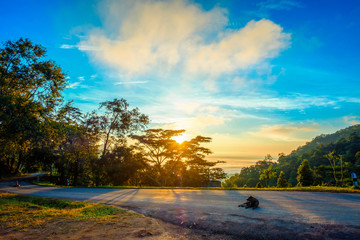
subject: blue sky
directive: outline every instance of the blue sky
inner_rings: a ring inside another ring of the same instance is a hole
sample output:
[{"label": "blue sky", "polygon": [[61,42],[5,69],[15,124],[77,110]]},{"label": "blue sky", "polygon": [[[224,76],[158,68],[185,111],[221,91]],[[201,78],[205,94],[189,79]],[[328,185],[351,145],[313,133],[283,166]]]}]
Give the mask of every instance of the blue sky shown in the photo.
[{"label": "blue sky", "polygon": [[275,157],[281,152],[287,153],[322,133],[331,133],[341,128],[360,123],[360,98],[359,94],[360,60],[360,3],[356,1],[297,1],[293,0],[235,1],[154,1],[86,1],[50,1],[0,0],[1,10],[0,41],[28,38],[47,48],[49,57],[58,63],[67,74],[70,86],[64,92],[64,96],[85,112],[95,110],[100,102],[121,97],[127,99],[133,107],[138,107],[152,119],[151,127],[186,129],[189,137],[199,134],[212,137],[213,141],[209,146],[214,152],[212,158],[228,161],[222,167],[229,172],[237,172],[243,167],[253,163],[269,153]]}]

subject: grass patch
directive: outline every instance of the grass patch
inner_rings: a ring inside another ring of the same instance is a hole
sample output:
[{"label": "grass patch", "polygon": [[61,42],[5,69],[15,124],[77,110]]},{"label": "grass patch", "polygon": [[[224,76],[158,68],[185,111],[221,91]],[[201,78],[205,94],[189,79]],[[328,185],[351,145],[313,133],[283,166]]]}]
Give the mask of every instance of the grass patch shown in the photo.
[{"label": "grass patch", "polygon": [[60,218],[75,219],[91,219],[101,221],[110,221],[117,216],[118,213],[127,211],[112,207],[91,203],[87,203],[76,201],[60,200],[56,199],[24,196],[6,193],[0,193],[0,228],[11,228],[22,229],[37,226],[49,221]]},{"label": "grass patch", "polygon": [[[360,193],[360,189],[356,189],[352,187],[331,187],[321,186],[299,187],[277,188],[276,187],[262,188],[253,188],[245,187],[247,188],[239,187],[232,187],[228,188],[224,187],[209,187],[211,188],[203,187],[168,187],[146,186],[110,186],[106,185],[106,186],[91,187],[83,186],[72,186],[70,187],[89,188],[100,188],[123,189],[178,189],[201,190],[245,190],[268,191],[296,191],[319,192],[324,192],[347,193]],[[47,184],[47,182],[39,182],[41,183],[32,182],[35,184],[45,186],[58,186],[52,183]],[[63,187],[69,187],[67,186],[60,186]]]},{"label": "grass patch", "polygon": [[298,191],[317,192],[325,192],[344,193],[360,193],[360,189],[356,189],[351,187],[335,187],[315,186],[310,186],[308,187],[299,187],[279,188],[274,187],[264,188],[238,188],[225,188],[223,189],[232,190],[249,190],[268,191]]},{"label": "grass patch", "polygon": [[37,180],[32,180],[31,183],[36,185],[45,186],[50,186],[54,187],[57,186],[57,185],[49,181],[43,181],[37,182]]}]

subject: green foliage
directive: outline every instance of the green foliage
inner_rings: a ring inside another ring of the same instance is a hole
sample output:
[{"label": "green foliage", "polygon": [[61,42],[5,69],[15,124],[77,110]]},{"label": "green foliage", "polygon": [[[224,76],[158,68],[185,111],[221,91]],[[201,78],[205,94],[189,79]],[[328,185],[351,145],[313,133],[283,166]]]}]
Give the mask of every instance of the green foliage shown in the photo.
[{"label": "green foliage", "polygon": [[[61,92],[66,86],[65,76],[60,68],[54,62],[44,59],[46,52],[44,47],[34,44],[29,39],[20,39],[16,41],[6,41],[0,51],[0,177],[12,175],[19,173],[47,169],[51,172],[50,180],[61,185],[82,185],[89,186],[130,184],[135,185],[190,186],[199,186],[210,177],[215,181],[226,177],[225,172],[220,168],[214,167],[221,161],[213,162],[204,159],[211,153],[210,149],[203,147],[202,144],[210,142],[211,138],[198,136],[179,145],[172,137],[182,134],[185,130],[172,130],[152,129],[148,130],[142,135],[135,135],[146,129],[149,120],[148,116],[141,113],[138,108],[131,108],[125,99],[116,99],[100,103],[100,113],[95,112],[84,114],[70,102],[63,104]],[[127,140],[130,136],[138,142],[137,146],[128,146]]]},{"label": "green foliage", "polygon": [[262,184],[260,183],[262,182],[258,182],[255,187],[258,188],[263,188]]},{"label": "green foliage", "polygon": [[7,174],[5,173],[17,174],[20,170],[30,166],[35,166],[39,163],[31,163],[34,159],[32,150],[47,144],[47,137],[46,133],[52,132],[51,115],[62,100],[61,92],[65,87],[66,81],[61,69],[54,62],[45,59],[46,51],[42,46],[34,44],[29,39],[20,39],[16,41],[9,41],[5,42],[0,50],[0,120],[1,124],[0,129],[0,165],[1,169],[0,174]]},{"label": "green foliage", "polygon": [[355,136],[359,136],[360,134],[360,124],[357,124],[344,129],[342,129],[332,134],[322,134],[316,137],[311,141],[306,143],[305,145],[300,147],[295,151],[292,153],[296,153],[296,155],[301,155],[314,149],[322,145],[325,146],[330,145],[333,143],[340,142],[347,138],[351,135]]},{"label": "green foliage", "polygon": [[283,188],[288,187],[289,183],[287,181],[285,177],[285,175],[283,171],[281,171],[279,177],[277,181],[277,187],[279,188]]},{"label": "green foliage", "polygon": [[62,200],[35,197],[21,196],[5,193],[0,193],[0,227],[5,228],[15,228],[20,229],[37,226],[55,219],[92,219],[102,221],[108,221],[113,219],[116,213],[122,211],[113,207],[100,205],[96,204]]},{"label": "green foliage", "polygon": [[[234,188],[238,187],[237,183],[235,182],[237,182],[239,178],[239,174],[237,172],[236,174],[226,179],[225,180],[223,184],[223,187],[228,188]],[[245,183],[244,185],[246,185]]]},{"label": "green foliage", "polygon": [[126,185],[128,180],[132,178],[139,170],[147,166],[143,155],[139,153],[135,153],[135,152],[132,148],[121,146],[119,146],[112,151],[104,157],[105,175],[106,173],[107,182],[109,182],[116,186]]},{"label": "green foliage", "polygon": [[82,208],[86,205],[84,203],[75,201],[61,200],[57,199],[47,198],[32,197],[21,195],[16,195],[11,194],[3,196],[0,198],[4,201],[5,200],[9,202],[20,203],[25,204],[23,203],[28,203],[39,206],[51,208],[62,209],[69,209]]},{"label": "green foliage", "polygon": [[[343,156],[341,155],[339,156],[334,154],[335,152],[333,151],[328,154],[324,155],[324,157],[328,159],[330,163],[330,165],[333,170],[333,175],[336,185],[342,185],[343,183]],[[337,163],[340,163],[340,172],[341,176],[340,181],[338,180],[336,172],[336,167]]]},{"label": "green foliage", "polygon": [[[260,173],[264,170],[269,169],[270,166],[272,166],[274,171],[277,164],[273,161],[271,155],[267,154],[264,159],[259,161],[254,165],[247,167],[242,168],[240,173],[230,177],[230,178],[226,179],[224,183],[224,186],[234,187],[235,186],[242,186],[246,184],[249,187],[255,187],[259,181],[260,177]],[[262,181],[262,185],[266,185],[265,181],[265,177]],[[272,178],[266,180],[269,184]],[[271,173],[272,177],[274,176]]]},{"label": "green foliage", "polygon": [[273,178],[276,178],[277,175],[275,169],[274,170],[273,166],[270,166],[266,169],[260,170],[260,175],[259,180],[265,180],[265,186],[268,187],[269,185],[269,180]]},{"label": "green foliage", "polygon": [[81,212],[85,218],[95,218],[109,215],[113,215],[120,211],[119,210],[115,208],[107,206],[101,205],[95,205],[93,206],[87,207],[82,209]]},{"label": "green foliage", "polygon": [[299,186],[311,186],[313,183],[313,174],[311,169],[310,168],[309,163],[307,159],[304,159],[300,166],[299,165],[298,171],[298,175],[297,179],[299,183]]},{"label": "green foliage", "polygon": [[99,119],[99,133],[103,142],[103,149],[101,157],[104,157],[112,146],[115,146],[117,142],[124,143],[126,142],[126,137],[131,134],[135,132],[140,130],[144,130],[146,126],[149,122],[149,118],[145,115],[140,113],[138,108],[129,109],[129,105],[126,100],[121,98],[122,99],[115,99],[112,101],[107,101],[100,103],[100,108],[106,111]]}]

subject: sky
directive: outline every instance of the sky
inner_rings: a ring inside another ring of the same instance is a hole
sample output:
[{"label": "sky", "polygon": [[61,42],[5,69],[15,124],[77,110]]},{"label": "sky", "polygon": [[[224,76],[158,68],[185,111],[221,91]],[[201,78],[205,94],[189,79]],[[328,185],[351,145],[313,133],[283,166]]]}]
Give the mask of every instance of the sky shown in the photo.
[{"label": "sky", "polygon": [[47,56],[61,66],[69,82],[68,88],[64,90],[64,97],[84,112],[96,110],[101,102],[119,98],[127,99],[131,107],[137,107],[151,118],[150,128],[185,129],[189,139],[198,135],[212,137],[212,143],[205,145],[215,153],[209,159],[227,161],[219,166],[229,173],[235,173],[270,154],[276,159],[279,153],[288,153],[320,134],[328,134],[349,126],[360,123],[360,46],[360,2],[348,0],[343,1],[327,0],[308,1],[292,0],[230,0],[226,1],[204,0],[145,1],[109,0],[98,1],[84,0],[38,0],[0,0],[0,41],[28,38],[34,43],[43,45],[47,50]]}]

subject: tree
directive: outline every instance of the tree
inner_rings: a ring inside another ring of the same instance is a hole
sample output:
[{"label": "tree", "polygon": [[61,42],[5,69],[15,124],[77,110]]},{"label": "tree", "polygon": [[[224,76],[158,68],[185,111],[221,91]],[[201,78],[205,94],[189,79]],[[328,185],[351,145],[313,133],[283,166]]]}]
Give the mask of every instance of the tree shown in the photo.
[{"label": "tree", "polygon": [[285,177],[285,175],[283,171],[281,171],[277,182],[277,187],[279,188],[283,188],[288,187],[288,183]]},{"label": "tree", "polygon": [[269,180],[272,178],[276,178],[276,172],[274,168],[272,167],[274,166],[270,166],[266,169],[262,170],[259,172],[260,174],[259,180],[265,180],[265,186],[268,187]]},{"label": "tree", "polygon": [[62,71],[53,61],[45,60],[46,52],[45,48],[39,45],[33,44],[29,39],[20,39],[16,41],[9,41],[5,42],[0,50],[0,142],[0,148],[3,154],[2,158],[9,172],[15,173],[25,165],[30,152],[35,146],[41,136],[41,130],[47,124],[44,124],[50,117],[55,108],[62,100],[61,92],[64,88],[66,84],[65,76]]},{"label": "tree", "polygon": [[211,142],[212,139],[209,137],[198,136],[188,141],[184,141],[181,145],[180,157],[185,158],[185,162],[188,167],[188,169],[185,181],[188,186],[201,186],[203,182],[208,181],[210,176],[210,180],[218,180],[226,178],[226,174],[222,168],[215,168],[216,165],[220,163],[226,163],[223,161],[219,161],[213,162],[206,160],[206,157],[213,152],[209,149],[201,146],[202,143],[206,143]]},{"label": "tree", "polygon": [[173,161],[173,163],[167,166],[167,172],[173,172],[177,166],[177,162],[182,161],[182,154],[180,149],[180,145],[174,140],[172,138],[176,136],[180,135],[186,131],[184,130],[175,130],[153,129],[149,129],[145,131],[143,135],[131,135],[132,138],[138,141],[137,147],[139,151],[145,153],[145,157],[149,163],[153,166],[156,173],[156,179],[154,179],[158,185],[166,185],[166,178],[163,167],[165,163],[169,161]]},{"label": "tree", "polygon": [[311,186],[313,183],[313,175],[312,170],[311,170],[307,159],[304,159],[300,166],[299,165],[298,172],[297,171],[298,175],[297,177],[298,183],[301,186]]},{"label": "tree", "polygon": [[149,118],[145,115],[140,113],[138,108],[129,109],[129,105],[126,100],[121,98],[122,99],[115,99],[112,101],[105,101],[100,104],[100,110],[103,109],[105,110],[104,114],[99,118],[100,134],[102,138],[103,144],[103,149],[101,154],[101,158],[105,156],[111,147],[116,144],[122,144],[126,143],[126,137],[131,134],[139,130],[144,130],[146,126],[149,122]]},{"label": "tree", "polygon": [[119,146],[110,153],[105,156],[106,161],[104,161],[105,165],[105,171],[108,182],[115,186],[126,185],[127,181],[141,169],[145,167],[146,165],[144,157],[141,153],[136,153],[133,148],[123,146]]},{"label": "tree", "polygon": [[[225,172],[220,168],[215,168],[213,167],[221,161],[211,162],[205,159],[211,153],[210,149],[201,146],[202,143],[211,142],[211,138],[198,136],[188,141],[185,141],[180,144],[173,140],[173,137],[180,135],[186,131],[183,130],[147,129],[143,135],[133,135],[132,138],[138,141],[138,149],[145,154],[148,162],[154,169],[155,182],[159,185],[177,184],[191,186],[201,186],[202,182],[208,180],[209,176],[214,180],[225,178]],[[180,179],[176,181],[173,179]]]},{"label": "tree", "polygon": [[98,158],[93,158],[90,164],[91,176],[94,185],[99,185],[105,183],[106,179],[105,177],[106,171],[105,167],[109,167],[109,163],[105,163],[110,159],[107,155],[112,153],[112,151],[120,147],[126,147],[127,137],[136,132],[144,129],[149,122],[148,116],[140,113],[138,108],[130,109],[129,105],[125,99],[115,99],[112,101],[107,101],[100,103],[100,107],[99,109],[103,111],[100,115],[94,112],[88,116],[86,122],[88,130],[98,138],[98,141],[102,148]]},{"label": "tree", "polygon": [[340,155],[341,156],[335,155],[334,151],[333,151],[328,154],[324,155],[324,157],[328,159],[333,170],[333,176],[337,186],[339,183],[339,182],[336,175],[336,164],[338,160],[340,162],[341,170],[341,174],[340,185],[342,185],[343,179],[343,157],[344,156]]}]

